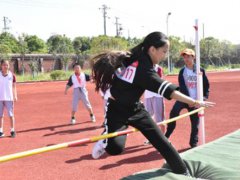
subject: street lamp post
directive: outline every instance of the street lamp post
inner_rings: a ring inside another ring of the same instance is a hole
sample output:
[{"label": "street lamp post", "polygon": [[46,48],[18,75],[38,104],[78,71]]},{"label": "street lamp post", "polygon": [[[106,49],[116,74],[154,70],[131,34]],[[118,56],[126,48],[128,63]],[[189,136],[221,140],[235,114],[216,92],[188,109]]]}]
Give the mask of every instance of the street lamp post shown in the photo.
[{"label": "street lamp post", "polygon": [[[169,47],[168,49],[168,53],[167,57],[168,61],[168,73],[171,73],[171,67],[170,60],[170,56]],[[169,17],[171,14],[171,12],[168,12],[166,21],[167,31],[167,36],[169,36],[168,22]]]}]

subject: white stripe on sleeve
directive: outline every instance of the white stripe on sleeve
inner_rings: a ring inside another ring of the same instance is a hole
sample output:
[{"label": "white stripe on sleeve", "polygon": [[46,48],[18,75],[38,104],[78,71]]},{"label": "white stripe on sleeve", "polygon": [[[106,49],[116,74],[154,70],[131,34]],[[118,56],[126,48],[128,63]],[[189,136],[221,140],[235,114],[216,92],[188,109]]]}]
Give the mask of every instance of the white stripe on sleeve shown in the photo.
[{"label": "white stripe on sleeve", "polygon": [[158,94],[160,94],[160,92],[166,83],[168,83],[168,81],[164,81],[161,85],[158,90]]},{"label": "white stripe on sleeve", "polygon": [[161,96],[163,96],[165,92],[168,87],[169,86],[173,83],[168,83],[163,90],[161,94]]}]

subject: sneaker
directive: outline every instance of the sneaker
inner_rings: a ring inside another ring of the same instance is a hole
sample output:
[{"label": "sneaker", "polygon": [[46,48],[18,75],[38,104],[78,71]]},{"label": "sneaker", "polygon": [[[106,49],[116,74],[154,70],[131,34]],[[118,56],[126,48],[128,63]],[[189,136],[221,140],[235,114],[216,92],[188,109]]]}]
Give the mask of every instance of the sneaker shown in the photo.
[{"label": "sneaker", "polygon": [[96,144],[95,144],[93,149],[92,152],[92,156],[94,159],[98,159],[106,152],[104,148],[103,140],[98,141]]},{"label": "sneaker", "polygon": [[6,135],[2,132],[0,132],[0,138],[4,137]]},{"label": "sneaker", "polygon": [[74,118],[71,119],[71,123],[72,125],[76,124],[76,119]]},{"label": "sneaker", "polygon": [[96,122],[96,119],[94,115],[90,116],[92,122]]},{"label": "sneaker", "polygon": [[16,132],[15,131],[11,131],[11,133],[10,133],[12,138],[15,138],[16,136]]}]

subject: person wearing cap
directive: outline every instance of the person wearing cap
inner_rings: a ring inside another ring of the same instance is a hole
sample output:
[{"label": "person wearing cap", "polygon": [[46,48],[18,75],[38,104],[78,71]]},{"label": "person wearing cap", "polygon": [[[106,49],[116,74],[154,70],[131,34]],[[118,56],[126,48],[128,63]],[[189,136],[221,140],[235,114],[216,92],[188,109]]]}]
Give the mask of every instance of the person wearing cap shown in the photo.
[{"label": "person wearing cap", "polygon": [[[178,77],[180,92],[196,100],[197,98],[197,79],[196,66],[194,62],[195,58],[195,54],[194,50],[190,49],[187,48],[182,51],[180,55],[183,57],[185,65],[180,71]],[[192,148],[196,147],[198,142],[199,120],[198,114],[196,113],[190,116],[191,124],[191,132],[190,139],[189,143]],[[178,101],[176,101],[170,113],[170,118],[178,117],[182,109],[187,109],[189,112],[195,110],[196,108],[189,105],[185,103]],[[203,90],[204,100],[208,99],[209,93],[209,82],[204,69],[200,68],[201,73],[202,71],[203,77]],[[172,122],[167,125],[167,130],[165,134],[166,137],[169,138],[173,132],[176,126],[176,122]]]}]

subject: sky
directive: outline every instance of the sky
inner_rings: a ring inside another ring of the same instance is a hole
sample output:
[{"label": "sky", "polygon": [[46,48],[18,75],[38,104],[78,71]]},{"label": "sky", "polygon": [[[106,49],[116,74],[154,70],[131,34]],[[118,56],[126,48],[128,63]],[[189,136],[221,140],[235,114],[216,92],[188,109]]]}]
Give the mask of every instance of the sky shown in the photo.
[{"label": "sky", "polygon": [[0,0],[0,32],[2,32],[4,27],[3,17],[7,17],[8,21],[9,32],[17,36],[23,33],[31,35],[36,35],[46,41],[52,34],[64,34],[72,39],[78,36],[96,36],[104,34],[103,17],[102,7],[104,3],[108,7],[107,12],[107,35],[112,36],[116,36],[116,16],[123,29],[122,36],[127,37],[136,37],[141,38],[154,31],[160,31],[171,36],[177,36],[186,41],[194,43],[195,37],[195,31],[193,27],[197,18],[198,20],[199,34],[199,38],[212,36],[220,40],[227,40],[235,44],[240,44],[240,0],[151,0]]}]

